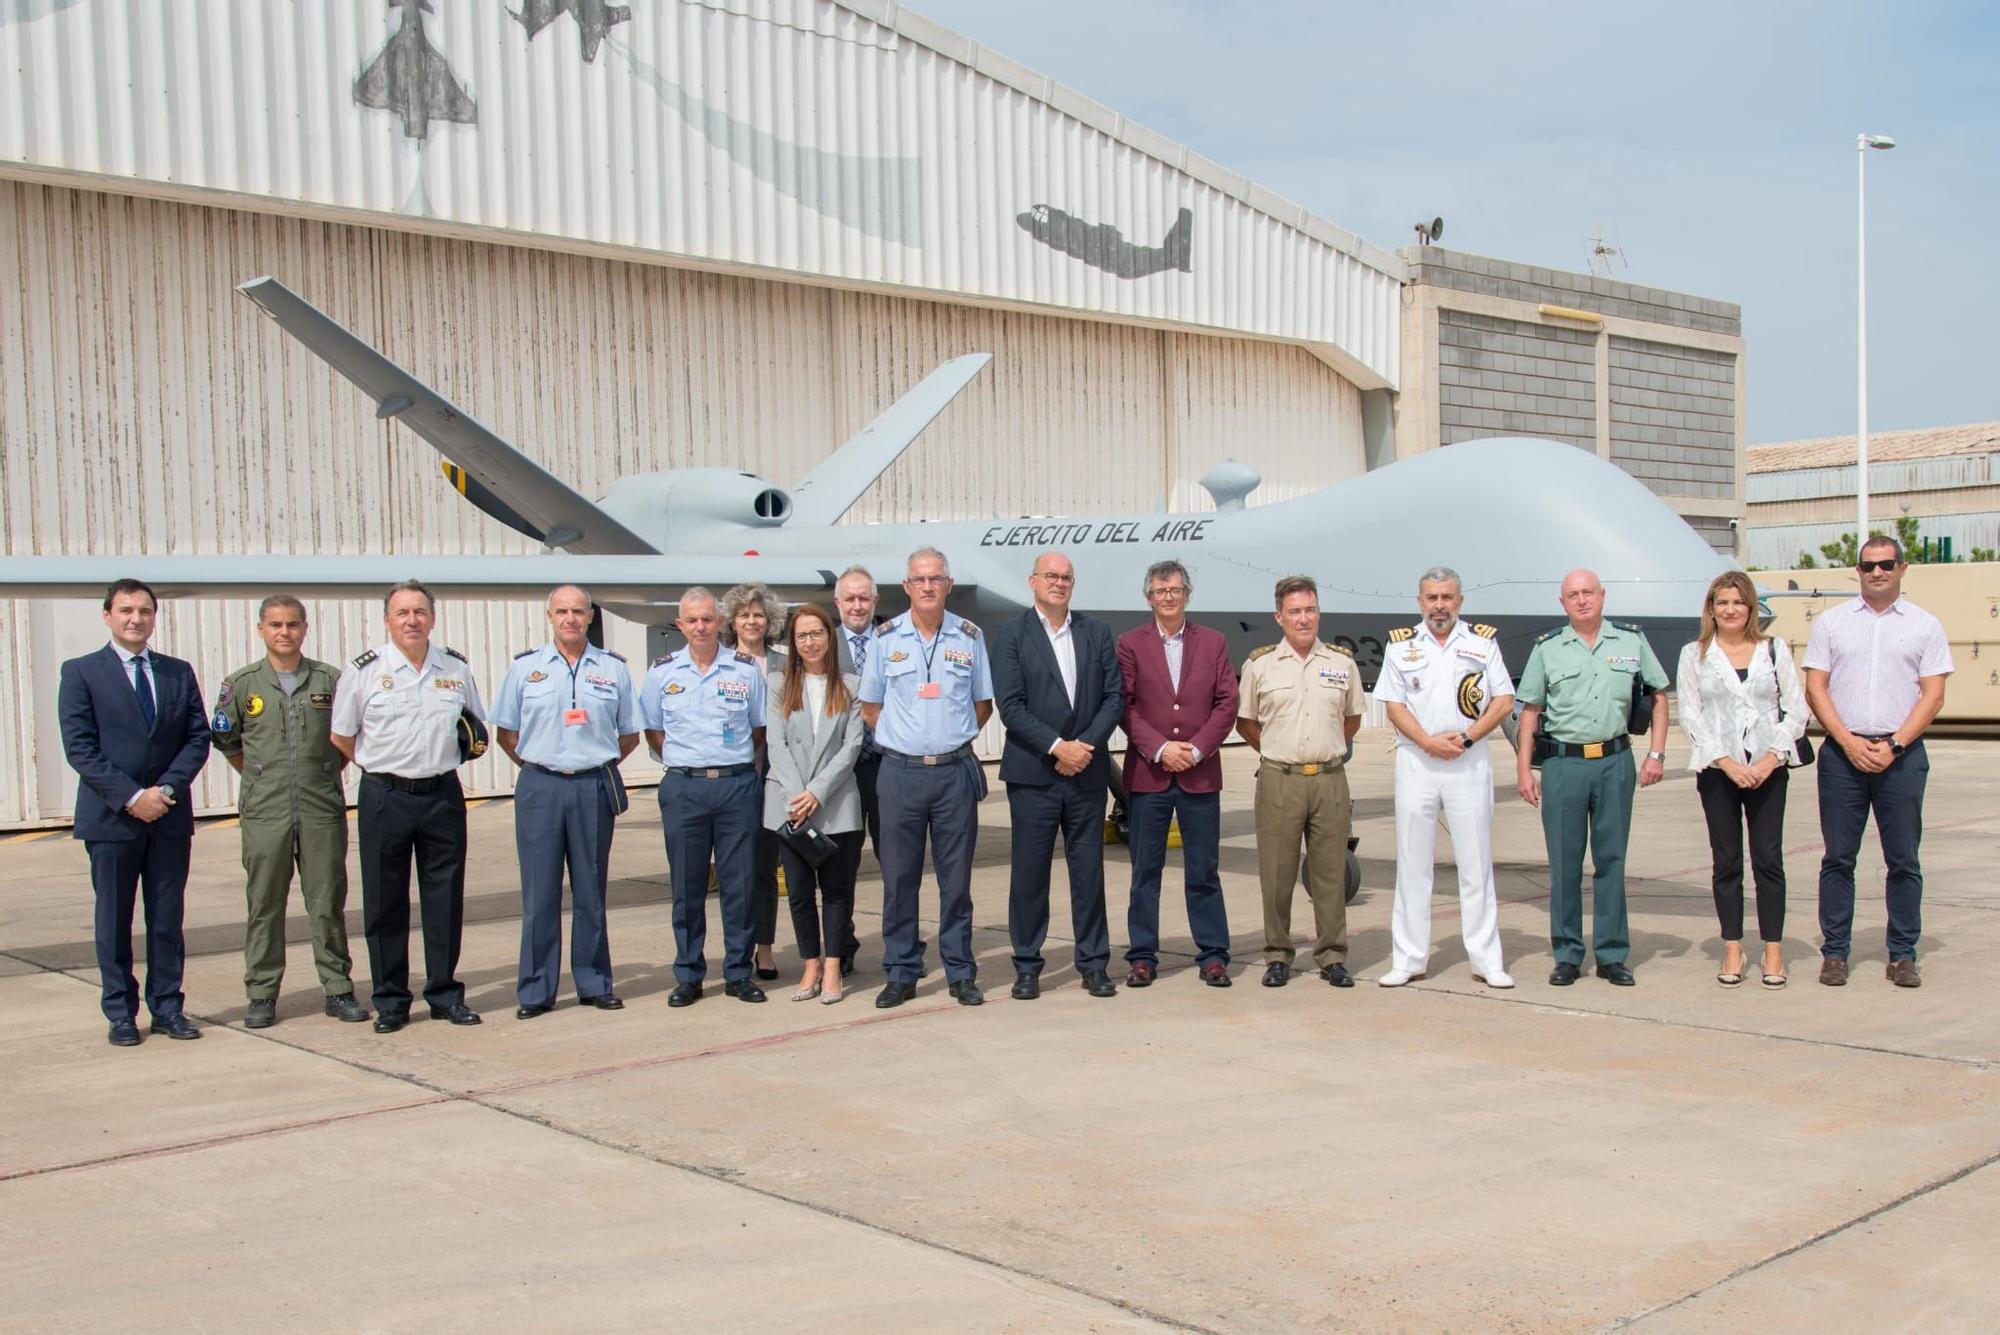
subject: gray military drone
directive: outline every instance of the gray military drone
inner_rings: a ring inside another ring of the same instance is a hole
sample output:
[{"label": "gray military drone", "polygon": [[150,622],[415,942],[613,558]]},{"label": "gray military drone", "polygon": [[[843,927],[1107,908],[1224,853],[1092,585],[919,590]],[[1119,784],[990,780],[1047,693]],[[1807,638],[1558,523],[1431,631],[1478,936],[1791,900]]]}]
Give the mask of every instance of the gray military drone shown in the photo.
[{"label": "gray military drone", "polygon": [[164,594],[259,595],[277,587],[303,594],[368,596],[413,575],[446,595],[527,598],[568,581],[590,588],[607,611],[661,629],[671,624],[680,589],[761,580],[786,598],[827,597],[839,571],[856,562],[876,572],[892,610],[906,554],[923,544],[945,552],[955,578],[951,610],[987,624],[1028,607],[1027,575],[1038,552],[1060,547],[1076,564],[1075,607],[1125,630],[1151,616],[1140,586],[1148,565],[1171,556],[1193,576],[1192,615],[1227,632],[1236,658],[1278,637],[1271,617],[1273,582],[1298,571],[1319,581],[1326,638],[1354,653],[1371,686],[1391,630],[1417,622],[1416,581],[1423,570],[1441,564],[1462,572],[1467,616],[1494,626],[1516,672],[1534,635],[1562,621],[1556,591],[1564,572],[1581,565],[1597,570],[1607,590],[1607,615],[1644,624],[1664,662],[1693,634],[1707,582],[1730,564],[1633,477],[1582,447],[1542,440],[1498,439],[1452,444],[1282,503],[1245,507],[1260,478],[1242,465],[1223,464],[1203,479],[1217,507],[1206,512],[1046,517],[935,523],[841,524],[837,522],[991,359],[981,352],[947,361],[787,490],[750,472],[696,467],[622,477],[592,502],[280,283],[265,276],[238,290],[443,457],[445,474],[468,503],[553,550],[537,556],[73,556],[0,557],[0,589],[15,597],[95,597],[116,577],[140,574]]}]

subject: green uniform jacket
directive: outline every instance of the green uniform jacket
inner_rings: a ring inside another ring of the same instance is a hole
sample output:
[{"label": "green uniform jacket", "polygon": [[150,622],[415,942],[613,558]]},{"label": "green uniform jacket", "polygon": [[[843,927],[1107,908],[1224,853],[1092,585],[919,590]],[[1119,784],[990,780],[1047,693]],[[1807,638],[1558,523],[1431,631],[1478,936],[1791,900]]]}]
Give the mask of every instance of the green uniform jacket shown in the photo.
[{"label": "green uniform jacket", "polygon": [[296,691],[287,699],[268,660],[260,660],[228,676],[216,695],[211,727],[214,748],[226,755],[243,757],[238,812],[245,823],[295,824],[304,821],[345,820],[345,799],[341,776],[343,759],[330,742],[330,722],[338,671],[328,664],[305,657],[301,662]]},{"label": "green uniform jacket", "polygon": [[1596,644],[1588,645],[1569,624],[1538,638],[1516,688],[1519,703],[1543,707],[1548,735],[1565,743],[1601,742],[1626,734],[1635,673],[1656,689],[1667,687],[1668,677],[1638,625],[1603,621]]}]

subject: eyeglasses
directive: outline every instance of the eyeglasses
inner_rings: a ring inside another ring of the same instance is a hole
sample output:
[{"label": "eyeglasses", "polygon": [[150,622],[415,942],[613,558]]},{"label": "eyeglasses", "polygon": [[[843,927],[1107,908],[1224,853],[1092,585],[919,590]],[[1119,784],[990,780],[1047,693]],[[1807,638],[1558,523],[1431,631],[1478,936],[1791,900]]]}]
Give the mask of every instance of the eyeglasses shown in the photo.
[{"label": "eyeglasses", "polygon": [[1157,587],[1149,591],[1148,597],[1155,599],[1179,599],[1187,597],[1188,591],[1185,587],[1175,586],[1173,587]]},{"label": "eyeglasses", "polygon": [[951,578],[947,575],[913,575],[905,577],[905,584],[920,587],[942,586],[949,583]]},{"label": "eyeglasses", "polygon": [[823,629],[800,629],[794,633],[794,639],[801,642],[825,640],[828,636],[828,632]]},{"label": "eyeglasses", "polygon": [[1061,584],[1069,584],[1074,583],[1076,577],[1072,574],[1048,573],[1038,573],[1035,577],[1050,583]]},{"label": "eyeglasses", "polygon": [[1857,562],[1857,569],[1859,573],[1889,572],[1895,570],[1900,562],[1894,558],[1874,561],[1862,560]]}]

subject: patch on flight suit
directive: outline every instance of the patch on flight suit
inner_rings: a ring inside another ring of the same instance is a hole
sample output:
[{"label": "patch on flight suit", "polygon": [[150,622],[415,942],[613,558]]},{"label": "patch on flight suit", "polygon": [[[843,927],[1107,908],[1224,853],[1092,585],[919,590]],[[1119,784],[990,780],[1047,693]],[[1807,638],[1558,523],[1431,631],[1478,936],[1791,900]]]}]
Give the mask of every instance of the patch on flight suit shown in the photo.
[{"label": "patch on flight suit", "polygon": [[261,696],[253,693],[246,698],[244,709],[246,717],[254,718],[260,716],[264,709],[264,702]]},{"label": "patch on flight suit", "polygon": [[232,725],[228,715],[223,709],[217,708],[211,722],[211,731],[218,733],[227,733],[231,731]]},{"label": "patch on flight suit", "polygon": [[1485,694],[1482,688],[1483,673],[1467,673],[1460,680],[1457,690],[1457,702],[1463,716],[1470,720],[1475,720],[1479,718]]},{"label": "patch on flight suit", "polygon": [[218,710],[225,708],[233,700],[233,687],[230,681],[225,680],[219,688],[216,698],[215,703]]},{"label": "patch on flight suit", "polygon": [[309,694],[308,700],[310,707],[325,709],[331,709],[334,699],[334,694],[322,692]]}]

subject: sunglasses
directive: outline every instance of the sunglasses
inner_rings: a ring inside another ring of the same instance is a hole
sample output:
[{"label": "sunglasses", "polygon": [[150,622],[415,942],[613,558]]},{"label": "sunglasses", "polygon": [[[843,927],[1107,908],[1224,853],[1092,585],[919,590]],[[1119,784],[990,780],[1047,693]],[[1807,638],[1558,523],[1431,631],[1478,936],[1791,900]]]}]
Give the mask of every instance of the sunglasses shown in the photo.
[{"label": "sunglasses", "polygon": [[1857,563],[1857,570],[1862,574],[1894,571],[1900,563],[1895,559],[1885,559],[1872,561],[1862,560]]}]

